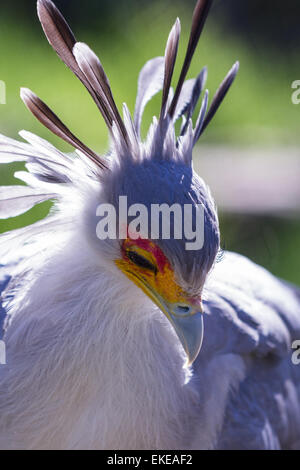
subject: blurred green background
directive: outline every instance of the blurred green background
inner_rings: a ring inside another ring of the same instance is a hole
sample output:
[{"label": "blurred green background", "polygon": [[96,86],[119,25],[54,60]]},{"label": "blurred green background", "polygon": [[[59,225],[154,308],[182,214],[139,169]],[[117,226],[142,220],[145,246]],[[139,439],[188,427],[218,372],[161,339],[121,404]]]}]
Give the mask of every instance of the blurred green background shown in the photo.
[{"label": "blurred green background", "polygon": [[[208,128],[195,151],[196,167],[201,175],[201,158],[206,158],[200,148],[209,149],[212,156],[214,148],[238,151],[242,162],[245,149],[252,149],[268,160],[270,167],[274,165],[271,155],[273,150],[287,158],[291,149],[300,163],[299,143],[300,106],[291,103],[291,83],[300,78],[300,35],[298,21],[300,14],[300,3],[294,0],[278,1],[244,0],[216,0],[191,66],[189,77],[195,76],[203,65],[207,65],[209,70],[208,87],[212,94],[235,60],[240,60],[240,70],[237,80],[213,122]],[[83,141],[97,151],[106,151],[108,140],[106,127],[94,104],[80,83],[57,57],[44,37],[37,18],[34,0],[15,0],[1,5],[0,28],[0,79],[6,83],[6,105],[0,105],[0,133],[16,138],[20,129],[30,130],[49,140],[63,150],[70,152],[72,149],[51,134],[31,116],[19,98],[20,86],[29,87],[41,97]],[[176,17],[181,17],[182,31],[175,78],[178,77],[186,46],[194,0],[114,0],[57,0],[56,4],[67,18],[78,40],[88,43],[99,56],[109,78],[118,106],[125,100],[133,112],[139,70],[149,58],[163,54],[168,33]],[[266,197],[272,198],[276,187],[267,195],[261,194],[262,211],[248,210],[246,214],[222,206],[222,196],[218,199],[223,246],[247,255],[279,276],[300,284],[300,201],[293,201],[291,208],[287,207],[284,214],[263,209]],[[0,232],[24,225],[45,216],[49,210],[49,203],[44,203],[18,218],[0,221]],[[1,165],[0,184],[17,184],[12,174],[23,165]],[[160,96],[156,96],[146,110],[143,127],[145,133],[153,114],[157,114]],[[218,159],[212,170],[219,177],[213,181],[216,186],[223,185],[226,191],[232,190],[222,179],[222,160]],[[288,178],[283,191],[290,191]],[[266,171],[266,183],[272,187]],[[237,170],[236,179],[242,177]]]}]

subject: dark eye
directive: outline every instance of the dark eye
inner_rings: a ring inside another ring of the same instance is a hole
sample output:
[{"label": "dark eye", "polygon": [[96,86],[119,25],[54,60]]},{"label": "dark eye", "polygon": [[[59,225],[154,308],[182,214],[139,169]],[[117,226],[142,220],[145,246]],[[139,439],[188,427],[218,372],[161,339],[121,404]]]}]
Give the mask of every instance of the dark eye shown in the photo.
[{"label": "dark eye", "polygon": [[157,272],[157,268],[149,261],[145,258],[139,254],[133,251],[127,251],[127,255],[128,257],[133,263],[142,268],[150,270],[156,273]]}]

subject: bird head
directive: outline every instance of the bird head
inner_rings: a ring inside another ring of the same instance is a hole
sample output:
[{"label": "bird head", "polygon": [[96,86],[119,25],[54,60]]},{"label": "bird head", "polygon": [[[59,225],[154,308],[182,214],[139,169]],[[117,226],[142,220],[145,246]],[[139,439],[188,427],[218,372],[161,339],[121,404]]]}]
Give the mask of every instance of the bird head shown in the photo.
[{"label": "bird head", "polygon": [[[78,186],[90,185],[96,195],[87,215],[93,238],[106,263],[123,275],[155,303],[172,325],[187,355],[189,363],[193,362],[199,352],[203,335],[203,315],[201,299],[204,282],[215,260],[219,247],[219,231],[217,213],[208,188],[202,179],[193,170],[192,149],[213,117],[234,79],[238,69],[238,62],[233,66],[221,84],[208,109],[208,91],[203,92],[207,73],[204,67],[196,79],[185,80],[191,60],[211,5],[212,0],[198,0],[194,11],[189,42],[179,79],[174,92],[171,84],[180,34],[180,23],[177,19],[168,37],[164,56],[149,60],[140,72],[135,110],[133,119],[125,103],[122,118],[114,101],[109,82],[99,59],[87,45],[77,41],[61,14],[50,0],[38,0],[38,14],[47,39],[60,57],[82,82],[94,100],[104,119],[111,137],[111,145],[106,157],[102,157],[82,143],[61,121],[46,104],[28,89],[22,89],[21,96],[29,110],[49,129],[77,149],[77,157],[84,161],[87,177],[80,178],[77,167],[75,176],[53,168],[44,158],[42,164],[37,158],[27,166],[37,180]],[[140,133],[142,115],[147,102],[161,89],[163,94],[159,116],[154,117],[146,138],[142,139]],[[194,126],[191,118],[201,95],[202,101],[199,114]],[[183,121],[178,136],[175,131],[175,124],[179,118]],[[32,139],[23,133],[33,144]]]},{"label": "bird head", "polygon": [[[219,231],[217,214],[209,191],[203,180],[193,171],[192,167],[183,162],[163,161],[155,161],[150,158],[138,162],[122,159],[122,164],[108,172],[102,183],[101,204],[91,212],[91,216],[103,207],[100,218],[94,219],[92,231],[97,233],[96,222],[109,231],[109,222],[113,221],[110,238],[105,231],[102,238],[99,232],[95,243],[98,247],[102,244],[101,252],[106,254],[108,263],[112,264],[151,299],[165,315],[174,328],[191,363],[198,354],[202,342],[203,332],[203,316],[201,296],[205,279],[213,264],[219,248]],[[108,214],[111,208],[114,214]],[[190,236],[187,227],[191,232]]]}]

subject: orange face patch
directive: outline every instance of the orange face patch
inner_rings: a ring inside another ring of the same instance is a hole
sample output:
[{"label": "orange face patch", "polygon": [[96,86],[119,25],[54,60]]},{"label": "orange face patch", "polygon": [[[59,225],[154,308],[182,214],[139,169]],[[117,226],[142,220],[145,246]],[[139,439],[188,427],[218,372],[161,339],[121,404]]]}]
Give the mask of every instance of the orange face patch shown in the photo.
[{"label": "orange face patch", "polygon": [[116,260],[115,263],[126,275],[151,297],[150,292],[154,293],[166,302],[170,304],[183,303],[187,301],[187,296],[181,288],[176,282],[174,272],[168,260],[162,251],[152,240],[139,238],[135,240],[128,237],[122,244],[122,259]]}]

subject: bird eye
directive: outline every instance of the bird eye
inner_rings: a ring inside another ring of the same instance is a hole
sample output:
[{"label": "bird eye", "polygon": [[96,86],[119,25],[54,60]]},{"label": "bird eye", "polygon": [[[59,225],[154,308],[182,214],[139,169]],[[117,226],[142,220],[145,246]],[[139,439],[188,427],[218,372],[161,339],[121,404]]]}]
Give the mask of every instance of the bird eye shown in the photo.
[{"label": "bird eye", "polygon": [[157,272],[157,268],[148,260],[144,257],[137,253],[133,251],[127,251],[127,255],[128,257],[133,263],[142,268],[150,270],[156,273]]}]

